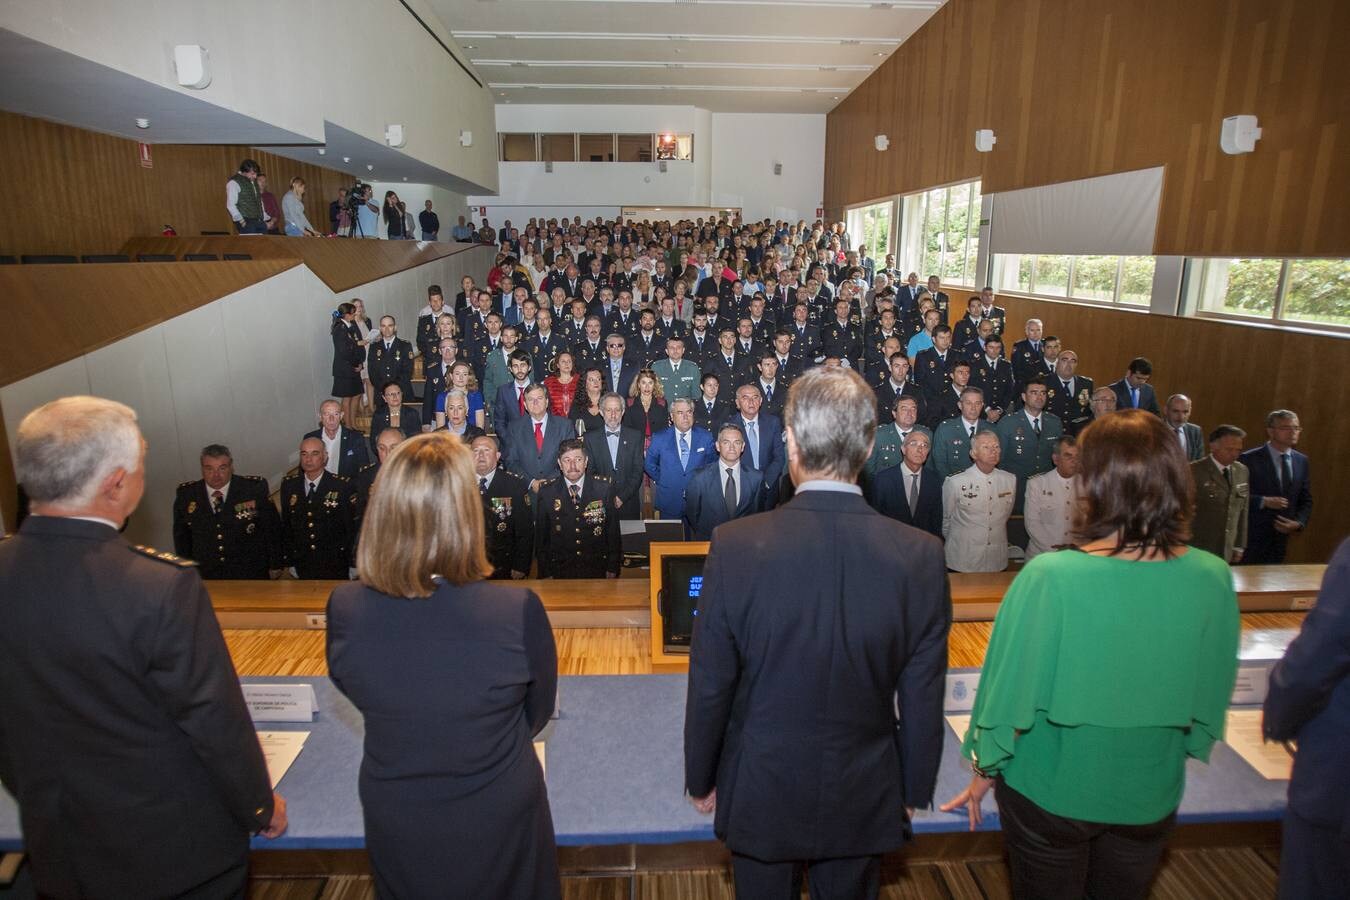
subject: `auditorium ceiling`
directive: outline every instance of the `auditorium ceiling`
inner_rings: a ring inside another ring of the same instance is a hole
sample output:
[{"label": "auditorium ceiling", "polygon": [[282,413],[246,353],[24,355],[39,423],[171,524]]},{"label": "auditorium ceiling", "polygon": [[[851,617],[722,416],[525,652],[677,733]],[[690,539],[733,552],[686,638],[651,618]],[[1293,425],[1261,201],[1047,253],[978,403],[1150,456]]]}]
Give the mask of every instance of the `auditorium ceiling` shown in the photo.
[{"label": "auditorium ceiling", "polygon": [[860,0],[427,0],[500,103],[690,105],[718,112],[827,113],[943,5],[943,0],[898,0],[889,3]]}]

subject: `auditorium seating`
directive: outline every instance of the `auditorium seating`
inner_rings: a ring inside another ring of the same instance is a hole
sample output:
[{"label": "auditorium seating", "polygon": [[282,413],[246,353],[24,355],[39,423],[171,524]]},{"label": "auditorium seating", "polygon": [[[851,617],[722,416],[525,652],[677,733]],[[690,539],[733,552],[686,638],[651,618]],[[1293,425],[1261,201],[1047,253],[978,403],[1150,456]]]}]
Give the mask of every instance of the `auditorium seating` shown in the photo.
[{"label": "auditorium seating", "polygon": [[183,256],[183,261],[216,261],[220,259],[216,254],[206,253],[188,253]]},{"label": "auditorium seating", "polygon": [[231,260],[250,260],[253,258],[251,254],[243,253],[223,253],[223,259],[228,261]]},{"label": "auditorium seating", "polygon": [[129,256],[124,254],[94,254],[90,255],[81,255],[81,262],[86,263],[127,263],[131,261]]},{"label": "auditorium seating", "polygon": [[20,257],[23,264],[71,264],[80,262],[76,255],[51,254],[25,254]]},{"label": "auditorium seating", "polygon": [[138,254],[136,258],[138,262],[175,262],[177,258],[171,254]]}]

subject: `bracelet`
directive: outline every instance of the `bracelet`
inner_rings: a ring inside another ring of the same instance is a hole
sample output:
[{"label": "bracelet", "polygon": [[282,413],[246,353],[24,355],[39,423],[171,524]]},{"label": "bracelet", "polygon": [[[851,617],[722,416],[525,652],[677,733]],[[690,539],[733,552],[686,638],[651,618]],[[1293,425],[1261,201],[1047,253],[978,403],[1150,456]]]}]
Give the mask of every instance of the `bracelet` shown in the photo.
[{"label": "bracelet", "polygon": [[974,774],[978,777],[991,780],[995,779],[997,777],[997,773],[987,771],[981,768],[978,763],[972,762],[971,767]]}]

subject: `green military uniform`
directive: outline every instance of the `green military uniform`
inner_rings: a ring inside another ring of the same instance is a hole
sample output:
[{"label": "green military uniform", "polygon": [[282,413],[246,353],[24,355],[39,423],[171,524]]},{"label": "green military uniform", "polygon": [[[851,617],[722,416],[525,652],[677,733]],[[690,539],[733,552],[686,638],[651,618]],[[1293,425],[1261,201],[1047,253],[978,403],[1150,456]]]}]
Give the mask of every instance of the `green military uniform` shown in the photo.
[{"label": "green military uniform", "polygon": [[300,579],[346,579],[353,559],[357,533],[357,493],[351,480],[325,471],[313,491],[307,495],[307,483],[303,473],[294,474],[283,480],[281,491],[282,537],[286,563],[295,568]]},{"label": "green military uniform", "polygon": [[[870,477],[901,463],[903,455],[903,441],[908,432],[902,435],[898,426],[893,422],[877,427],[872,453],[865,464],[865,472]],[[931,444],[934,436],[926,427],[916,424],[909,430],[919,432],[928,436]]]},{"label": "green military uniform", "polygon": [[202,479],[182,483],[178,486],[173,509],[173,530],[175,551],[178,556],[196,561],[203,579],[245,579],[266,580],[270,570],[283,568],[279,517],[270,499],[267,481],[260,477],[234,474],[218,503],[212,497],[213,492]]},{"label": "green military uniform", "polygon": [[[932,450],[927,464],[935,468],[945,479],[972,466],[970,451],[971,434],[967,431],[963,418],[957,416],[940,423],[933,433]],[[994,426],[984,419],[979,419],[976,424],[976,433],[994,430]]]},{"label": "green military uniform", "polygon": [[681,359],[677,372],[669,358],[655,361],[652,367],[653,372],[661,383],[665,398],[668,404],[675,399],[697,399],[701,392],[700,387],[701,372],[697,364],[687,359]]},{"label": "green military uniform", "polygon": [[1227,479],[1211,455],[1190,463],[1196,489],[1195,507],[1190,544],[1219,556],[1226,561],[1231,561],[1234,550],[1245,550],[1248,529],[1250,488],[1248,468],[1242,463],[1236,461],[1230,466]]},{"label": "green military uniform", "polygon": [[539,578],[600,578],[619,573],[622,561],[619,518],[613,510],[613,489],[610,480],[600,475],[585,475],[578,497],[572,497],[566,480],[561,476],[547,481],[540,486],[537,497],[535,531]]},{"label": "green military uniform", "polygon": [[1022,513],[1026,482],[1029,477],[1048,471],[1054,467],[1052,456],[1055,443],[1063,434],[1062,425],[1058,417],[1051,413],[1043,411],[1039,418],[1040,429],[1039,435],[1024,409],[1001,418],[995,427],[1001,446],[1001,455],[998,467],[1015,475],[1017,479],[1014,514]]}]

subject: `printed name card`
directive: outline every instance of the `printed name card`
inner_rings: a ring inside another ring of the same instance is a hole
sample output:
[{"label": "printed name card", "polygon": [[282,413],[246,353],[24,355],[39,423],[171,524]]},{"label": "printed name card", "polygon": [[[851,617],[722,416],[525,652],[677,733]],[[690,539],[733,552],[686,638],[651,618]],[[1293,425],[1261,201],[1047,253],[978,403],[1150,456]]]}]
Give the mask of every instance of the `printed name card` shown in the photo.
[{"label": "printed name card", "polygon": [[307,683],[285,684],[267,684],[250,683],[241,685],[251,718],[256,722],[312,722],[318,710],[317,702],[312,685]]},{"label": "printed name card", "polygon": [[1270,660],[1261,662],[1243,662],[1239,666],[1231,700],[1232,705],[1259,705],[1263,703],[1267,693],[1270,670],[1273,664]]}]

